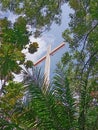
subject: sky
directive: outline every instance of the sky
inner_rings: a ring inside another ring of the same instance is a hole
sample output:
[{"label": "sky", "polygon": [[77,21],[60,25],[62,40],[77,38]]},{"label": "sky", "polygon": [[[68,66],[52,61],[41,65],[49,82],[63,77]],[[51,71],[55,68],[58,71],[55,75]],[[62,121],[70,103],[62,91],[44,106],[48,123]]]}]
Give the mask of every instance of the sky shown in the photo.
[{"label": "sky", "polygon": [[[72,13],[72,11],[68,5],[69,4],[66,4],[62,5],[62,12],[61,21],[61,25],[58,25],[54,23],[52,24],[50,29],[49,31],[45,31],[42,35],[42,36],[38,38],[34,38],[33,36],[30,36],[30,41],[33,42],[38,42],[39,44],[39,48],[37,52],[33,54],[29,54],[26,50],[22,51],[26,54],[26,58],[29,60],[33,60],[31,61],[35,62],[43,56],[46,55],[47,47],[50,43],[52,47],[52,49],[53,49],[58,46],[58,45],[64,41],[64,39],[62,37],[62,33],[67,27],[68,29],[68,24],[70,20],[69,15],[69,13]],[[66,52],[67,49],[68,51],[68,47],[67,43],[65,43],[65,47],[62,48],[52,56],[51,57],[51,75],[53,75],[53,73],[56,67],[56,65],[61,58],[64,52]],[[18,16],[13,14],[8,11],[7,13],[1,12],[0,13],[0,17],[2,17],[7,16],[9,20],[12,20],[10,21],[15,22],[15,20]],[[41,67],[44,72],[44,66],[45,62],[42,62],[39,66]],[[16,79],[16,80],[20,78],[19,77],[17,78]]]},{"label": "sky", "polygon": [[[31,55],[27,54],[27,58],[29,59],[33,59],[31,60],[36,61],[46,53],[47,47],[50,43],[52,47],[52,49],[56,47],[65,40],[62,38],[62,33],[67,27],[68,29],[68,23],[70,20],[69,15],[70,11],[71,13],[72,11],[67,4],[64,4],[62,7],[62,17],[61,15],[62,20],[61,25],[58,25],[54,23],[52,24],[50,30],[43,33],[43,35],[39,38],[35,39],[32,35],[30,38],[31,41],[34,42],[32,41],[37,41],[39,44],[39,48],[37,52],[35,54]],[[67,45],[65,48],[66,50]]]}]

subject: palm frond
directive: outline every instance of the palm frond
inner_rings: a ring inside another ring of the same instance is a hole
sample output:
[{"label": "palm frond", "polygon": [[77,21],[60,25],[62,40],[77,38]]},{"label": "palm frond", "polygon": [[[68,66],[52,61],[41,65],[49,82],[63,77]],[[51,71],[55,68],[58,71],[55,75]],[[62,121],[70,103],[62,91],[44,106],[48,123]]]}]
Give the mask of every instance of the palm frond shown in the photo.
[{"label": "palm frond", "polygon": [[66,73],[65,69],[62,63],[58,63],[57,68],[55,72],[56,73],[54,77],[53,88],[52,86],[53,90],[53,94],[57,103],[60,106],[56,106],[56,109],[55,110],[59,119],[61,123],[60,124],[61,129],[74,129],[75,123],[74,125],[75,121],[75,103],[74,98],[72,92],[70,88],[70,84],[68,79]]}]

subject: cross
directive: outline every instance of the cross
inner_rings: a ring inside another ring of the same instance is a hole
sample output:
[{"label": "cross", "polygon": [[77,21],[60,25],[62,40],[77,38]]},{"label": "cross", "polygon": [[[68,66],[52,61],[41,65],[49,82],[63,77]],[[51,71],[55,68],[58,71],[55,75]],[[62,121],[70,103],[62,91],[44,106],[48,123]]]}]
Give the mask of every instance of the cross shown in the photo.
[{"label": "cross", "polygon": [[36,66],[40,63],[46,59],[45,64],[45,68],[44,73],[45,77],[45,81],[47,85],[45,86],[47,86],[46,91],[47,91],[49,84],[50,70],[50,56],[52,55],[66,44],[64,42],[62,43],[57,47],[51,51],[51,45],[48,46],[47,50],[47,54],[38,60],[34,65],[35,66]]}]

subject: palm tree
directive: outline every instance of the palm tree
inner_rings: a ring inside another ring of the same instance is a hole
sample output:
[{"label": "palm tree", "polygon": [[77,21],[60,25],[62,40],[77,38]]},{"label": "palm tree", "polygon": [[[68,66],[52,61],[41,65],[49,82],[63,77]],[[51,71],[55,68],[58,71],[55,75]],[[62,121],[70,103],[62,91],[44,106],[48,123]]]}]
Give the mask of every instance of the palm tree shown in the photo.
[{"label": "palm tree", "polygon": [[[27,92],[28,92],[26,100],[26,107],[29,107],[30,111],[32,111],[32,115],[31,119],[33,120],[28,120],[26,123],[24,119],[24,121],[28,129],[47,130],[82,130],[82,128],[81,124],[83,123],[86,125],[85,126],[84,130],[89,130],[94,129],[92,130],[97,130],[98,126],[97,124],[98,122],[98,114],[97,116],[98,107],[94,104],[91,105],[93,99],[95,99],[90,96],[91,87],[87,83],[86,85],[87,80],[84,80],[85,76],[81,82],[80,80],[81,85],[80,94],[78,98],[75,97],[75,95],[77,91],[73,87],[75,84],[72,86],[73,81],[71,81],[74,77],[70,70],[66,71],[66,67],[61,63],[58,63],[57,68],[55,71],[55,75],[53,79],[53,82],[51,83],[47,92],[43,91],[45,90],[45,85],[44,76],[42,76],[41,71],[37,69],[33,69],[32,71],[33,75],[30,74],[30,73],[25,76],[24,81],[27,87]],[[85,119],[87,120],[83,120],[82,110],[83,111],[85,111]],[[83,105],[84,101],[86,104]],[[89,80],[89,83],[93,81],[91,81]],[[87,87],[87,89],[84,88]],[[27,77],[27,81],[26,79]]]},{"label": "palm tree", "polygon": [[24,83],[27,89],[26,91],[25,100],[25,106],[28,112],[25,112],[22,117],[22,114],[20,117],[20,122],[21,120],[24,125],[25,123],[25,129],[29,129],[48,130],[63,130],[74,129],[75,123],[75,118],[74,113],[75,115],[74,106],[74,101],[72,93],[69,87],[69,85],[67,77],[65,74],[63,67],[64,66],[59,65],[57,71],[56,69],[56,74],[54,78],[54,82],[50,84],[49,88],[46,93],[45,90],[45,84],[46,86],[44,79],[45,79],[40,69],[32,69],[32,74],[30,73],[25,73],[24,78]]},{"label": "palm tree", "polygon": [[[9,83],[8,87],[6,87],[5,91],[5,95],[1,98],[0,103],[2,103],[2,107],[0,108],[1,114],[4,113],[4,114],[0,116],[2,119],[0,129],[4,130],[8,129],[27,130],[81,130],[80,124],[84,123],[84,120],[81,120],[83,115],[82,114],[82,110],[87,110],[87,112],[85,116],[86,119],[85,130],[97,130],[98,126],[97,124],[98,120],[98,115],[96,114],[98,110],[98,107],[90,104],[92,99],[91,97],[89,100],[89,93],[88,95],[87,94],[88,90],[85,94],[86,94],[86,101],[87,103],[85,107],[83,106],[84,97],[82,95],[81,99],[75,99],[74,95],[75,93],[74,89],[72,89],[72,86],[71,79],[68,74],[65,67],[62,63],[58,63],[55,73],[52,84],[51,82],[49,88],[46,93],[46,91],[44,91],[46,85],[44,79],[45,79],[43,74],[42,74],[40,69],[32,68],[32,71],[29,72],[28,69],[24,73],[24,78],[23,82],[18,84],[16,83]],[[82,80],[82,82],[81,86],[82,86],[81,94],[83,94],[85,86],[85,85]]]}]

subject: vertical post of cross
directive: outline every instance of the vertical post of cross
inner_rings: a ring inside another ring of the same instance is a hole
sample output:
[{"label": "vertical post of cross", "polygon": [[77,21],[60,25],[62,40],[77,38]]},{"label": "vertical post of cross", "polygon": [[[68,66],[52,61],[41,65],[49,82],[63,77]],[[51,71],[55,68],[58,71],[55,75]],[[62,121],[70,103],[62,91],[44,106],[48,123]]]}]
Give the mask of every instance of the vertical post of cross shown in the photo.
[{"label": "vertical post of cross", "polygon": [[45,67],[44,74],[45,78],[45,82],[46,88],[45,87],[46,91],[45,89],[46,92],[49,86],[50,74],[50,57],[51,47],[51,43],[48,47],[46,56]]}]

